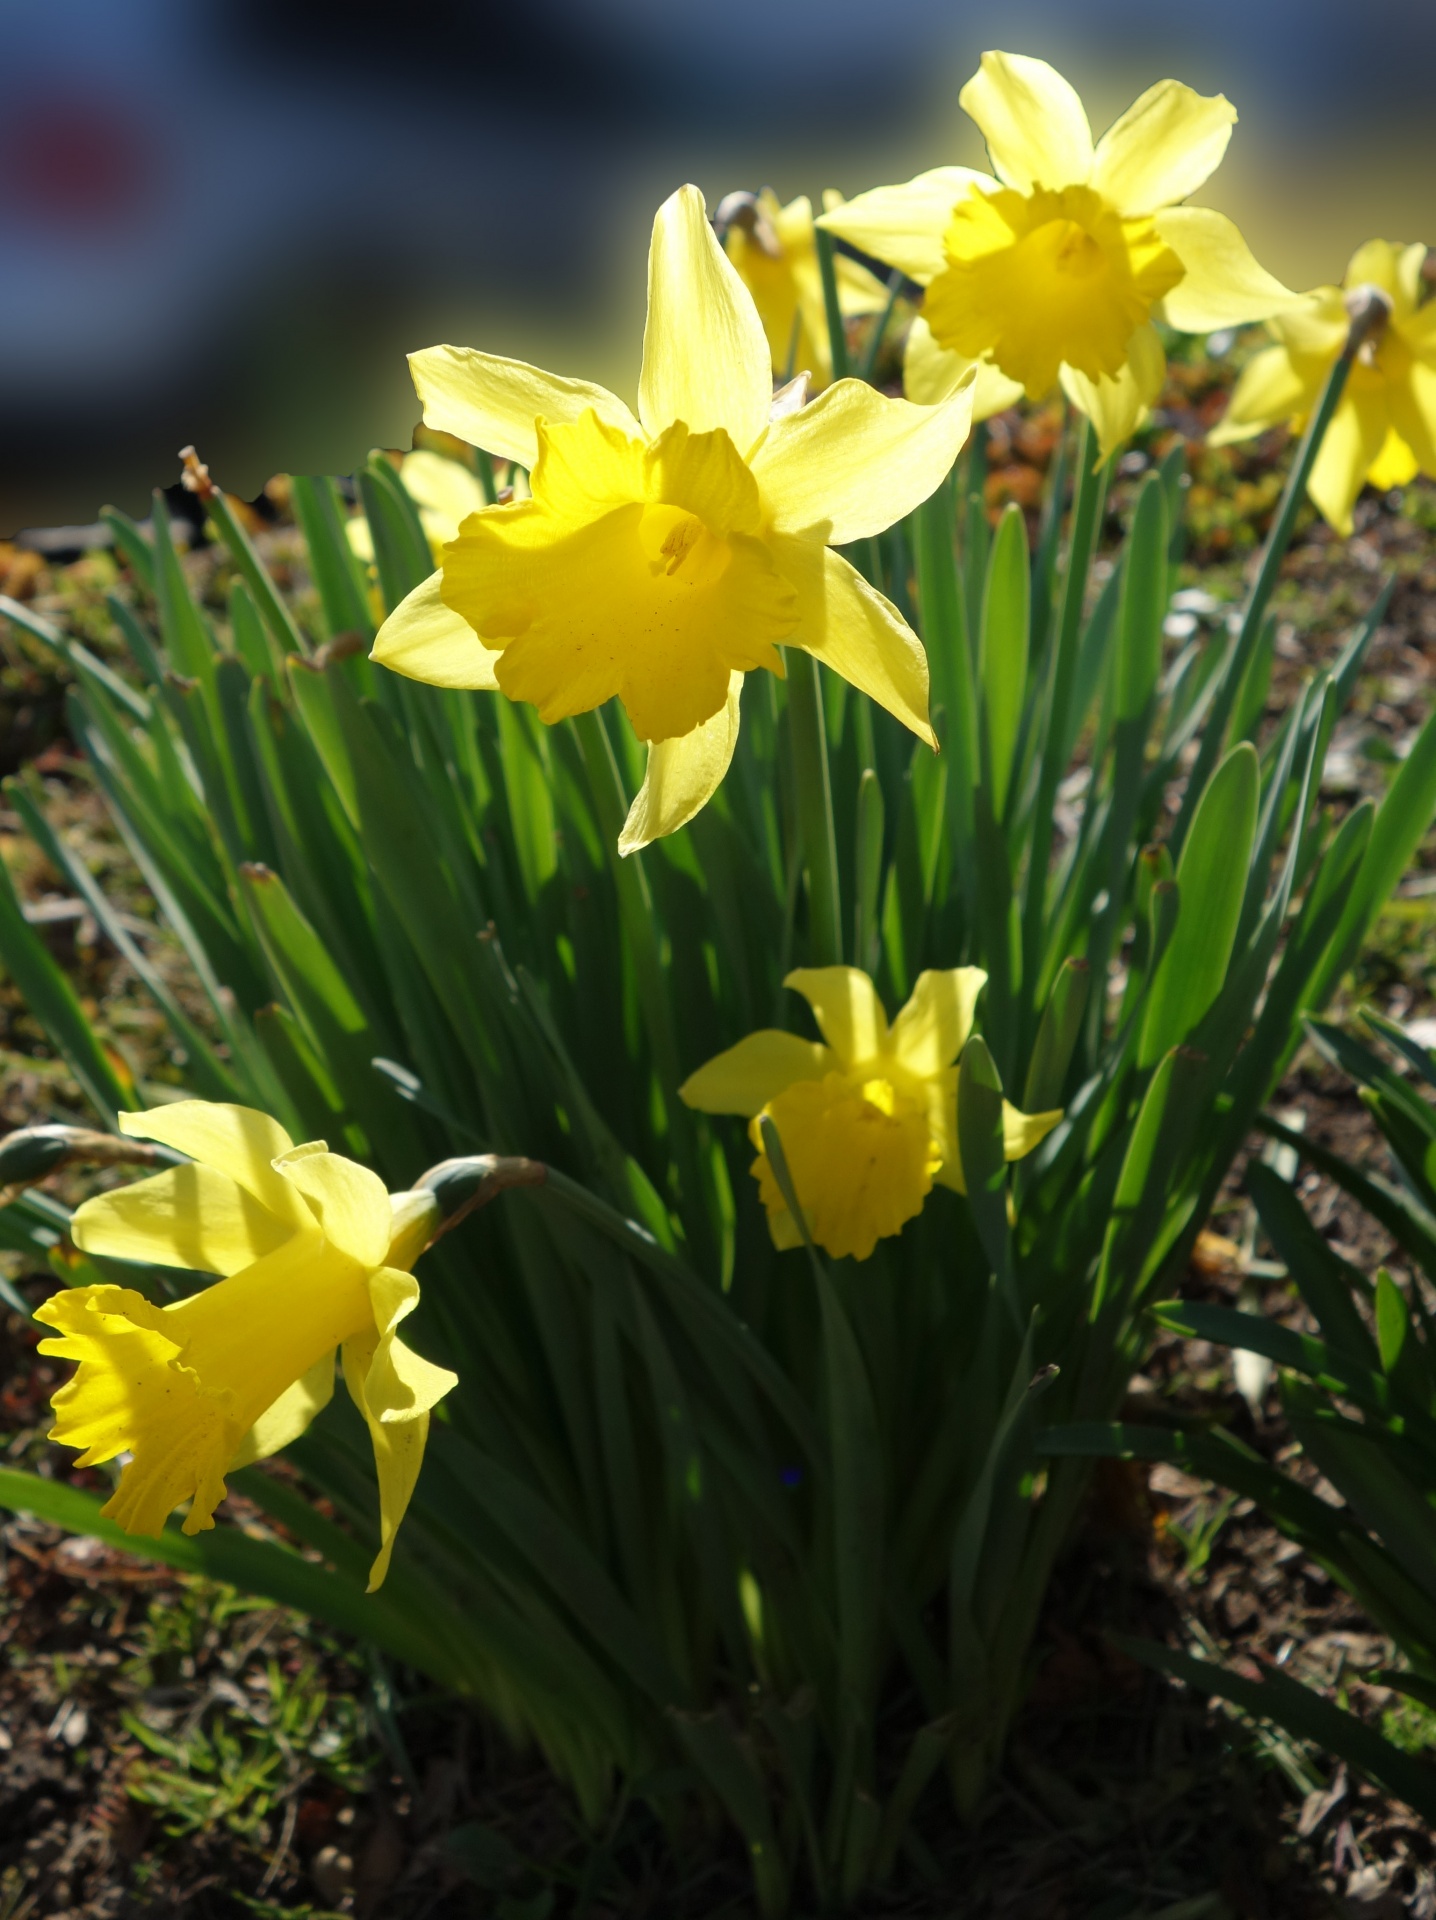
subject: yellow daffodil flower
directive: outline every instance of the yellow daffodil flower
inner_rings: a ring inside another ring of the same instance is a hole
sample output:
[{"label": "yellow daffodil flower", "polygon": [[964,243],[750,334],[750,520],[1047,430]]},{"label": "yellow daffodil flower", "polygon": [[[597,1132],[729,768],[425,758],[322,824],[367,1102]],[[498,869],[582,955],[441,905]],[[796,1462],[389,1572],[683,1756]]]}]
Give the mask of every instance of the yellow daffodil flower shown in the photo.
[{"label": "yellow daffodil flower", "polygon": [[909,398],[930,405],[978,364],[975,417],[982,418],[1026,396],[1039,400],[1059,383],[1073,405],[1092,419],[1103,455],[1109,453],[1139,424],[1164,383],[1165,353],[1153,320],[1195,333],[1264,318],[1295,305],[1298,299],[1256,263],[1234,223],[1215,211],[1180,205],[1218,166],[1237,116],[1224,96],[1204,97],[1170,79],[1143,94],[1095,144],[1076,91],[1048,63],[1022,56],[989,51],[958,99],[983,132],[997,178],[962,167],[939,167],[904,185],[875,189],[821,216],[817,223],[902,270],[928,290],[922,315],[909,334],[904,387]]},{"label": "yellow daffodil flower", "polygon": [[548,724],[619,698],[648,751],[647,774],[618,842],[624,854],[682,826],[707,802],[725,774],[736,743],[742,675],[759,667],[783,674],[779,644],[803,648],[888,709],[930,745],[927,662],[920,643],[898,612],[831,548],[881,531],[928,497],[949,469],[971,424],[967,389],[928,409],[884,397],[860,381],[839,381],[809,406],[774,405],[768,343],[753,300],[716,239],[697,188],[684,187],[664,204],[655,220],[637,417],[609,391],[477,351],[440,345],[410,357],[427,424],[531,469],[532,498],[471,514],[444,552],[441,568],[395,609],[380,631],[372,657],[393,670],[443,686],[492,689],[533,704]]},{"label": "yellow daffodil flower", "polygon": [[189,1499],[186,1534],[210,1528],[229,1471],[273,1453],[300,1435],[331,1397],[338,1349],[348,1389],[369,1426],[379,1483],[382,1546],[370,1572],[370,1591],[384,1579],[397,1529],[418,1479],[432,1406],[456,1384],[456,1376],[406,1348],[395,1329],[418,1302],[419,1290],[408,1269],[440,1223],[438,1202],[425,1191],[390,1195],[375,1174],[313,1141],[296,1147],[275,1120],[245,1107],[184,1100],[149,1112],[120,1115],[120,1130],[193,1156],[189,1163],[89,1200],[75,1212],[70,1233],[82,1251],[223,1275],[218,1284],[161,1308],[118,1285],[88,1285],[55,1294],[37,1310],[37,1318],[60,1331],[39,1352],[79,1362],[76,1374],[55,1394],[53,1440],[84,1450],[78,1463],[88,1467],[128,1453],[115,1493],[102,1511],[130,1534],[157,1535],[174,1507]]},{"label": "yellow daffodil flower", "polygon": [[[831,346],[815,239],[815,226],[810,199],[803,195],[781,207],[771,188],[754,195],[732,195],[720,205],[716,217],[728,255],[752,297],[766,333],[774,376],[783,380],[807,370],[813,392],[825,388],[833,378]],[[881,312],[887,304],[888,289],[860,264],[839,254],[834,263],[840,310],[846,318]],[[841,206],[842,197],[830,189],[823,195],[825,210]]]},{"label": "yellow daffodil flower", "polygon": [[[957,1139],[958,1058],[971,1032],[976,1004],[988,976],[976,967],[921,973],[910,998],[890,1026],[870,977],[855,967],[795,969],[784,982],[808,999],[824,1040],[816,1043],[777,1029],[755,1032],[699,1069],[680,1087],[680,1097],[693,1109],[747,1117],[758,1156],[752,1166],[777,1248],[801,1245],[799,1226],[787,1209],[763,1146],[760,1121],[766,1115],[776,1127],[811,1239],[835,1257],[868,1258],[880,1238],[896,1234],[919,1212],[934,1182],[965,1192]],[[1061,1118],[1060,1111],[1027,1116],[1004,1101],[1005,1152],[1011,1161],[1032,1151]]]},{"label": "yellow daffodil flower", "polygon": [[1436,479],[1436,301],[1421,301],[1426,246],[1372,240],[1353,255],[1341,287],[1326,286],[1313,290],[1301,307],[1267,322],[1277,343],[1259,352],[1242,372],[1224,419],[1208,438],[1213,446],[1241,441],[1288,420],[1298,427],[1312,410],[1347,337],[1351,320],[1343,297],[1363,287],[1376,287],[1391,305],[1388,318],[1361,345],[1311,471],[1307,491],[1323,515],[1340,534],[1351,534],[1353,507],[1364,481],[1382,490],[1407,484],[1420,471]]},{"label": "yellow daffodil flower", "polygon": [[[436,562],[440,560],[443,547],[457,537],[459,527],[469,515],[482,509],[488,504],[478,478],[458,461],[425,448],[405,454],[399,468],[399,477],[415,505]],[[350,517],[345,528],[352,552],[361,560],[372,565],[375,559],[372,531],[363,513]]]}]

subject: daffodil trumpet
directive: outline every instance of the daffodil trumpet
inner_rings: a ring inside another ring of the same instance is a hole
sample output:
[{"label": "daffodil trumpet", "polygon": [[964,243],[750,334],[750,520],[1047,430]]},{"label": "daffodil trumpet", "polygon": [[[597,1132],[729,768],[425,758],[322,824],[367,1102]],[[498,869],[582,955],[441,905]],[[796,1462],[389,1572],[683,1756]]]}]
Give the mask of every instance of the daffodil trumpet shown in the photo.
[{"label": "daffodil trumpet", "polygon": [[156,1536],[173,1510],[187,1501],[186,1534],[211,1528],[228,1472],[270,1455],[300,1436],[331,1398],[339,1358],[348,1390],[368,1425],[378,1478],[381,1543],[370,1573],[371,1591],[385,1578],[396,1533],[419,1476],[433,1406],[456,1384],[456,1376],[409,1349],[396,1330],[420,1300],[410,1267],[441,1225],[445,1209],[431,1188],[390,1194],[375,1174],[316,1141],[296,1145],[269,1115],[239,1106],[190,1100],[119,1117],[120,1132],[190,1157],[158,1174],[87,1200],[73,1215],[70,1234],[81,1252],[219,1275],[216,1284],[162,1307],[132,1288],[107,1283],[62,1290],[37,1308],[37,1318],[58,1331],[39,1351],[78,1363],[74,1376],[54,1394],[54,1441],[81,1449],[82,1466],[127,1457],[104,1514],[133,1535]]},{"label": "daffodil trumpet", "polygon": [[1183,204],[1221,162],[1237,115],[1224,96],[1205,97],[1171,79],[1151,87],[1095,144],[1081,101],[1069,83],[1044,61],[989,51],[958,98],[985,137],[994,174],[953,166],[936,168],[905,184],[875,189],[820,215],[818,225],[904,272],[926,290],[922,314],[909,330],[903,388],[911,400],[931,404],[975,371],[975,419],[1060,387],[1093,422],[1104,457],[1131,433],[1152,406],[1165,378],[1165,353],[1155,322],[1200,332],[1279,314],[1300,300],[1256,263],[1234,223],[1215,211]]},{"label": "daffodil trumpet", "polygon": [[932,747],[926,654],[901,614],[833,549],[881,532],[932,494],[950,469],[971,424],[970,384],[928,407],[888,398],[861,381],[838,381],[809,405],[793,406],[801,390],[774,397],[770,345],[752,296],[710,227],[701,194],[685,186],[658,210],[649,259],[649,301],[636,413],[607,390],[474,350],[439,346],[410,357],[427,424],[531,469],[531,498],[472,512],[443,549],[440,568],[393,611],[379,632],[372,657],[392,670],[443,686],[492,690],[534,705],[545,724],[589,712],[616,698],[648,751],[646,776],[618,839],[627,854],[690,821],[721,783],[736,747],[743,676],[760,669],[784,676],[783,650],[802,649],[870,696]]},{"label": "daffodil trumpet", "polygon": [[1284,422],[1308,422],[1308,441],[1320,417],[1305,483],[1313,502],[1338,533],[1351,533],[1353,508],[1364,483],[1383,489],[1405,485],[1421,471],[1436,479],[1436,302],[1422,299],[1427,247],[1376,240],[1364,244],[1351,259],[1341,287],[1323,286],[1306,295],[1301,307],[1267,322],[1274,343],[1256,354],[1241,373],[1225,417],[1208,438],[1213,446],[1240,442]]},{"label": "daffodil trumpet", "polygon": [[[807,1237],[834,1257],[869,1258],[879,1239],[895,1235],[920,1212],[934,1184],[965,1192],[957,1129],[958,1060],[970,1036],[986,973],[971,967],[921,973],[908,1000],[891,1024],[869,975],[854,966],[833,966],[791,971],[784,983],[807,998],[822,1038],[816,1042],[776,1029],[753,1033],[697,1070],[679,1089],[684,1103],[700,1111],[745,1117],[757,1156],[752,1165],[775,1247],[789,1250]],[[1029,1116],[1004,1101],[1004,1152],[1011,1161],[1031,1152],[1061,1119],[1060,1110]],[[794,1217],[766,1151],[764,1122],[776,1129],[803,1222]]]}]

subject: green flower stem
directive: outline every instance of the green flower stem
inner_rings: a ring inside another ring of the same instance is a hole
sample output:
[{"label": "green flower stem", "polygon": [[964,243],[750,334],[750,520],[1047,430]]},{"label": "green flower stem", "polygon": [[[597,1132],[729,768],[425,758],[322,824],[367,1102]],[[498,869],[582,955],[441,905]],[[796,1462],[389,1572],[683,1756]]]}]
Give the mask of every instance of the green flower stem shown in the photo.
[{"label": "green flower stem", "polygon": [[850,372],[845,332],[840,306],[835,267],[834,243],[831,234],[821,228],[815,228],[816,248],[829,334],[834,380],[845,378]]},{"label": "green flower stem", "polygon": [[675,1096],[681,1077],[676,1032],[672,1016],[672,996],[661,949],[659,925],[641,854],[619,855],[616,845],[628,810],[625,791],[607,728],[597,710],[576,715],[571,723],[576,732],[618,896],[624,932],[631,949],[639,987],[639,998],[671,1129],[684,1110]]},{"label": "green flower stem", "polygon": [[904,276],[900,270],[894,270],[889,280],[889,289],[887,301],[878,318],[857,370],[857,377],[866,382],[871,382],[875,366],[898,298],[904,283]]},{"label": "green flower stem", "polygon": [[790,734],[800,830],[807,874],[809,909],[809,962],[818,966],[840,964],[844,959],[836,841],[823,709],[817,662],[799,647],[786,648]]},{"label": "green flower stem", "polygon": [[1178,857],[1198,801],[1226,743],[1227,726],[1244,667],[1250,656],[1277,583],[1306,485],[1329,426],[1343,394],[1350,369],[1366,340],[1380,331],[1391,309],[1376,290],[1366,290],[1365,297],[1351,307],[1351,322],[1346,343],[1333,364],[1319,400],[1302,437],[1270,530],[1230,658],[1231,669],[1203,728],[1200,752],[1189,776],[1170,842],[1173,859]]},{"label": "green flower stem", "polygon": [[1065,721],[1072,697],[1087,580],[1106,491],[1108,466],[1094,460],[1095,436],[1091,423],[1084,415],[1078,428],[1071,527],[1057,623],[1056,652],[1051,674],[1051,698],[1047,713],[1027,870],[1023,922],[1023,978],[1029,997],[1029,1022],[1037,1019],[1035,998],[1045,942],[1046,902],[1057,790],[1066,769]]}]

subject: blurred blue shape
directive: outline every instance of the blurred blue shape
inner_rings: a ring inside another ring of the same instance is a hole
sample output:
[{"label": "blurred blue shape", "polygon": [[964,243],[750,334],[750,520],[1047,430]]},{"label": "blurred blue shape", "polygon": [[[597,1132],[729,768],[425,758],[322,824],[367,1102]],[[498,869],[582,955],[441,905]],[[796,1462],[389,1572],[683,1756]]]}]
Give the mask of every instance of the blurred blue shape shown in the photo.
[{"label": "blurred blue shape", "polygon": [[579,336],[602,301],[606,262],[636,260],[652,205],[637,205],[639,182],[679,183],[721,154],[735,185],[760,185],[779,155],[913,145],[916,131],[948,130],[928,162],[979,155],[954,93],[986,44],[1047,54],[1082,86],[1104,72],[1144,85],[1167,72],[1233,96],[1249,126],[1259,111],[1268,141],[1424,118],[1436,48],[1434,0],[1209,0],[1179,6],[1155,0],[1011,0],[987,9],[935,0],[725,0],[721,7],[656,0],[529,0],[523,6],[411,0],[0,0],[0,526],[89,517],[102,492],[139,505],[150,482],[172,478],[175,447],[194,438],[225,483],[251,492],[273,466],[353,465],[374,438],[405,438],[412,418],[401,353],[467,318],[541,314]]}]

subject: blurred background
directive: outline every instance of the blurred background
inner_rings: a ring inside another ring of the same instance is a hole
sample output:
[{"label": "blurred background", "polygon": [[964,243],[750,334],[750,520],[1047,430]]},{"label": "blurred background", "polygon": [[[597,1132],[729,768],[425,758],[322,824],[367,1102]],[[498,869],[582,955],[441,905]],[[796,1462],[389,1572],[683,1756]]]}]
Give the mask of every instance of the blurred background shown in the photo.
[{"label": "blurred background", "polygon": [[0,0],[0,532],[90,520],[104,500],[144,514],[150,487],[175,480],[177,447],[193,440],[226,490],[251,498],[275,470],[349,472],[372,445],[407,446],[417,415],[403,354],[446,338],[517,355],[632,392],[636,377],[648,228],[658,200],[688,178],[715,200],[730,188],[771,184],[783,198],[833,185],[849,194],[947,160],[984,164],[978,137],[955,94],[989,44],[1048,57],[1081,88],[1097,132],[1145,86],[1168,74],[1232,98],[1242,116],[1228,158],[1201,199],[1237,217],[1262,262],[1295,287],[1338,278],[1353,247],[1368,236],[1436,241],[1436,140],[1430,101],[1436,66],[1436,0],[1004,0],[1000,7],[936,0],[523,0]]}]

